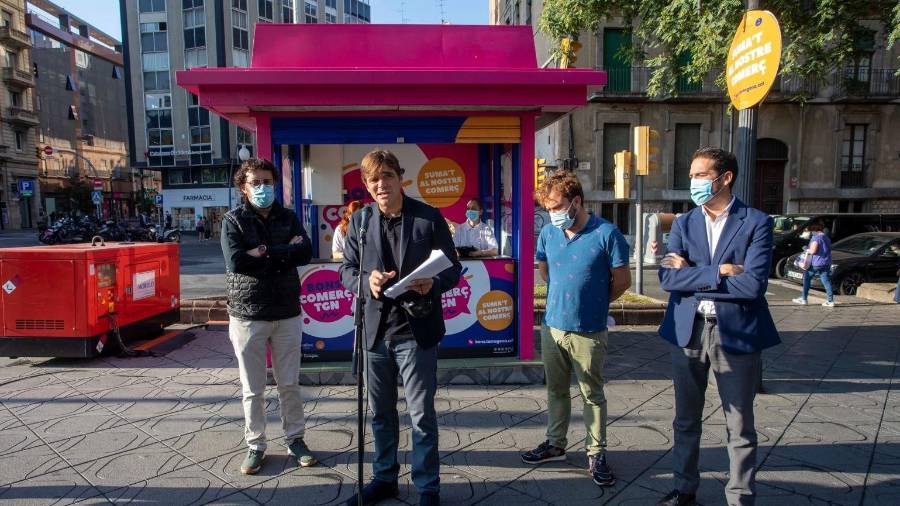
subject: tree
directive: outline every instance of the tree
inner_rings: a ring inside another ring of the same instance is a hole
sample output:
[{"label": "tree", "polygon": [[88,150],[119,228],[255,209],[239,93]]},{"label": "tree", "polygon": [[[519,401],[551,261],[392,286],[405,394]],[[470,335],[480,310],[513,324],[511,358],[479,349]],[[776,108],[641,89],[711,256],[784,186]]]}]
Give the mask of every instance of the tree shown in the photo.
[{"label": "tree", "polygon": [[92,200],[92,188],[85,180],[73,179],[69,184],[62,188],[61,192],[65,197],[72,211],[80,211],[87,214],[92,214],[96,210]]},{"label": "tree", "polygon": [[[555,40],[583,33],[596,33],[601,25],[614,18],[621,18],[625,27],[630,27],[637,43],[623,51],[626,61],[642,61],[653,70],[647,92],[652,95],[668,95],[677,93],[676,83],[679,77],[698,84],[711,70],[723,69],[734,32],[745,10],[745,2],[741,0],[545,0],[539,28]],[[851,62],[858,50],[860,35],[868,31],[859,21],[874,20],[884,24],[889,48],[900,39],[900,0],[760,0],[760,8],[773,12],[781,24],[783,39],[781,73],[809,77],[825,76],[829,70]],[[718,81],[724,89],[724,69]],[[686,64],[683,55],[689,55]]]}]

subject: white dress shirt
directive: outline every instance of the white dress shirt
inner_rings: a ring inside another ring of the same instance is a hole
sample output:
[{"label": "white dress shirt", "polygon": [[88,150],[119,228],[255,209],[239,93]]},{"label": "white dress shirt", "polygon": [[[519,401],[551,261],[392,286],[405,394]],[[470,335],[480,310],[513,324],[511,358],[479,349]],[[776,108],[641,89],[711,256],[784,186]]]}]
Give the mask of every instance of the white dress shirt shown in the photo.
[{"label": "white dress shirt", "polygon": [[335,230],[333,238],[332,247],[332,256],[337,253],[343,254],[346,243],[346,237],[341,231],[339,225]]},{"label": "white dress shirt", "polygon": [[470,246],[475,248],[480,251],[488,250],[497,248],[498,244],[494,236],[493,231],[486,223],[480,222],[473,227],[468,220],[467,220],[455,227],[455,232],[453,236],[453,240],[456,247]]},{"label": "white dress shirt", "polygon": [[[701,206],[701,210],[704,215],[710,255],[711,260],[714,258],[717,245],[724,228],[731,209],[735,201],[735,197],[733,196],[725,210],[714,219],[710,215],[705,206]],[[697,311],[700,314],[709,317],[716,317],[716,311],[714,302],[710,300],[702,300],[699,305]]]}]

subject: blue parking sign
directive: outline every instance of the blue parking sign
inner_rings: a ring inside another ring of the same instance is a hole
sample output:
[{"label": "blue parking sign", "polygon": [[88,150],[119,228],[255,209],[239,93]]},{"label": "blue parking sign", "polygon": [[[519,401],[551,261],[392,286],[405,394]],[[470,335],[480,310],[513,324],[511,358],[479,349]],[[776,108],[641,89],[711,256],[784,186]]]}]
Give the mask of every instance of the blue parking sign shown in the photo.
[{"label": "blue parking sign", "polygon": [[161,206],[163,203],[163,195],[161,194],[157,194],[155,197],[155,201],[156,205]]},{"label": "blue parking sign", "polygon": [[29,197],[33,196],[34,188],[34,182],[31,180],[18,180],[18,190],[20,195],[24,197]]}]

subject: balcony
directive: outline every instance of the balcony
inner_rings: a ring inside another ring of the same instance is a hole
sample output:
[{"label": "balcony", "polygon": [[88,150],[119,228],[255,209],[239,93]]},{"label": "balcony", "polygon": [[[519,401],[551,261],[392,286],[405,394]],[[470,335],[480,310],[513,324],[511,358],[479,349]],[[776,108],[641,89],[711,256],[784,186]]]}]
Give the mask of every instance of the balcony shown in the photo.
[{"label": "balcony", "polygon": [[30,72],[16,68],[10,67],[4,67],[2,70],[2,77],[7,86],[12,88],[23,89],[35,87],[35,81],[34,77]]},{"label": "balcony", "polygon": [[900,77],[895,69],[872,69],[867,72],[863,69],[847,68],[833,73],[834,98],[876,98],[893,99],[900,98]]},{"label": "balcony", "polygon": [[853,170],[841,170],[840,188],[864,188],[866,185],[866,174],[865,167]]},{"label": "balcony", "polygon": [[39,125],[39,119],[37,114],[32,111],[18,107],[8,107],[5,120],[10,123],[27,127],[33,127]]},{"label": "balcony", "polygon": [[[601,69],[607,73],[608,83],[598,95],[610,97],[646,97],[651,76],[655,69],[652,67],[638,66]],[[676,93],[672,98],[703,97],[725,97],[725,92],[715,83],[717,76],[721,73],[721,69],[713,69],[699,82],[692,82],[685,78],[677,78],[676,83]]]},{"label": "balcony", "polygon": [[31,46],[31,40],[27,33],[16,29],[10,26],[2,26],[0,29],[0,43],[14,49],[23,49]]},{"label": "balcony", "polygon": [[780,94],[784,96],[801,96],[811,98],[817,97],[822,86],[822,79],[818,77],[802,76],[795,74],[785,74],[779,73],[774,82],[771,91],[774,94]]}]

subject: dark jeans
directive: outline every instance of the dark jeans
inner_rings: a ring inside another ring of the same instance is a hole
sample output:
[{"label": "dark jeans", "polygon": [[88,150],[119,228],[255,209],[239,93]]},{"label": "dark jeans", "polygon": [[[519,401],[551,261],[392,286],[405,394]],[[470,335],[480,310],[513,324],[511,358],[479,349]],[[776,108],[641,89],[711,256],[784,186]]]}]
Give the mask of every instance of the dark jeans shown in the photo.
[{"label": "dark jeans", "polygon": [[420,493],[439,493],[440,486],[437,419],[434,404],[436,390],[437,346],[423,350],[414,339],[399,341],[379,340],[373,349],[367,353],[369,404],[373,414],[372,427],[375,443],[375,455],[373,465],[374,479],[386,482],[397,482],[400,467],[397,458],[399,439],[399,417],[397,409],[398,393],[398,374],[402,378],[407,407],[411,420],[412,433],[411,478]]},{"label": "dark jeans", "polygon": [[817,276],[819,277],[826,291],[827,302],[833,302],[833,290],[830,278],[830,265],[824,265],[826,266],[811,267],[804,273],[803,280],[803,285],[802,298],[807,299],[808,294],[811,284],[812,277]]},{"label": "dark jeans", "polygon": [[894,301],[895,302],[899,304],[900,304],[900,279],[898,279],[897,286],[895,290]]}]

